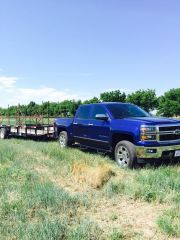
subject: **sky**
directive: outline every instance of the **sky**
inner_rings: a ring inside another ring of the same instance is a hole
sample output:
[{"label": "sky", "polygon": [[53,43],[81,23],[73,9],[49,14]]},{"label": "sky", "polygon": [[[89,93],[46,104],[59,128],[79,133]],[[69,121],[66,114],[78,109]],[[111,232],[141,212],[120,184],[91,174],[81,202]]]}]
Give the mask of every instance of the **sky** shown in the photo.
[{"label": "sky", "polygon": [[180,87],[180,0],[76,0],[0,0],[0,106],[5,108],[9,105],[22,104],[32,101],[40,102],[45,101],[61,101],[65,99],[88,99],[98,95],[102,92],[119,89],[128,94],[139,89],[155,89],[158,96],[172,88]]}]

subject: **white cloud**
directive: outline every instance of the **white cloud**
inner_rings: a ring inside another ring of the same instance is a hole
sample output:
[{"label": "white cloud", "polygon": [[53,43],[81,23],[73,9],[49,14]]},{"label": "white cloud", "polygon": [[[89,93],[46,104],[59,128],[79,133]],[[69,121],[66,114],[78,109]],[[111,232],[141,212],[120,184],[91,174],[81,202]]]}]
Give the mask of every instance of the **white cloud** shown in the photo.
[{"label": "white cloud", "polygon": [[14,85],[15,85],[17,80],[19,79],[15,77],[0,76],[0,87],[9,88],[14,87]]},{"label": "white cloud", "polygon": [[42,88],[38,88],[36,89],[30,88],[20,88],[16,89],[17,91],[17,93],[15,95],[16,103],[17,101],[20,102],[27,103],[31,101],[34,101],[40,103],[43,101],[50,101],[54,102],[61,101],[68,99],[76,99],[79,97],[75,94],[72,94],[71,92],[67,90],[62,91],[60,90],[56,90],[55,88],[51,88],[46,87]]},{"label": "white cloud", "polygon": [[83,95],[80,94],[80,95],[72,93],[71,91],[67,89],[63,90],[59,90],[51,87],[28,88],[20,88],[16,86],[16,83],[18,79],[19,78],[15,77],[0,76],[0,106],[2,107],[6,107],[9,105],[26,104],[30,102],[30,101],[34,101],[37,103],[42,103],[43,101],[47,101],[56,102],[65,100],[70,99],[83,99]]}]

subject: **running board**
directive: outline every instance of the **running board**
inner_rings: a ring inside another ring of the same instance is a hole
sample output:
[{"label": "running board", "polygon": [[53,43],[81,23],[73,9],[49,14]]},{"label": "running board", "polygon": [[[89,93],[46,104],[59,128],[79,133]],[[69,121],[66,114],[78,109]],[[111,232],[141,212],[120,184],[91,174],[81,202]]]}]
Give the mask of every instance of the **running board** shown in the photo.
[{"label": "running board", "polygon": [[81,145],[80,144],[80,149],[83,150],[87,150],[89,148],[87,146]]},{"label": "running board", "polygon": [[97,153],[103,155],[104,155],[108,152],[107,151],[101,150],[97,150]]}]

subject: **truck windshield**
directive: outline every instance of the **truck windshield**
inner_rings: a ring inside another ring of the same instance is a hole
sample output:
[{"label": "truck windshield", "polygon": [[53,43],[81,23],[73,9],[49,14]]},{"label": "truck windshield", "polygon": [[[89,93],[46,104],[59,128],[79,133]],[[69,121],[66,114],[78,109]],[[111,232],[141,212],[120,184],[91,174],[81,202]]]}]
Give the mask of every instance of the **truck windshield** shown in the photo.
[{"label": "truck windshield", "polygon": [[116,103],[118,104],[108,104],[106,105],[108,109],[111,113],[114,118],[116,119],[132,117],[148,117],[151,115],[145,111],[137,106],[132,104],[120,104]]}]

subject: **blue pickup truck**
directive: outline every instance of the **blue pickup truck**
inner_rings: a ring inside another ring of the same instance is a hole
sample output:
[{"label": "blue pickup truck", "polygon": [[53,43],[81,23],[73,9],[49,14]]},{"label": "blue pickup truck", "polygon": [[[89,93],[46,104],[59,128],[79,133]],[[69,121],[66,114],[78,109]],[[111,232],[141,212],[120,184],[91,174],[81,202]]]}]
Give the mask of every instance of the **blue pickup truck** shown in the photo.
[{"label": "blue pickup truck", "polygon": [[63,148],[76,143],[85,148],[97,149],[98,151],[109,152],[113,153],[116,161],[119,166],[131,168],[135,162],[147,161],[149,159],[168,159],[177,158],[179,161],[180,155],[180,121],[175,119],[152,117],[151,115],[135,105],[127,103],[104,103],[81,105],[77,111],[74,118],[58,118],[54,120],[55,133],[59,140],[60,146]]}]

